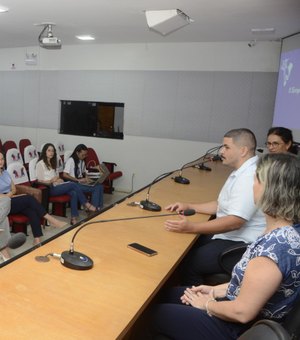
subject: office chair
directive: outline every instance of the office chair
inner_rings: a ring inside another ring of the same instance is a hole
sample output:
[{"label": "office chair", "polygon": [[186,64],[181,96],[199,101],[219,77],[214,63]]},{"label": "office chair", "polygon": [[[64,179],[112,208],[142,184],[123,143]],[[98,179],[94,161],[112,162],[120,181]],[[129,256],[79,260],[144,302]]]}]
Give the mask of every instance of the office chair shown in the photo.
[{"label": "office chair", "polygon": [[19,149],[23,158],[25,164],[24,156],[24,152],[25,148],[29,145],[32,145],[31,141],[28,139],[20,139],[19,144]]},{"label": "office chair", "polygon": [[11,140],[9,140],[4,143],[3,144],[3,151],[6,153],[9,149],[14,148],[18,149],[17,148],[17,146],[15,142]]},{"label": "office chair", "polygon": [[249,329],[238,338],[238,340],[293,340],[285,328],[280,324],[279,323],[272,320],[261,320],[257,322]]},{"label": "office chair", "polygon": [[23,164],[23,159],[22,159],[20,151],[16,148],[11,148],[9,149],[8,149],[5,156],[6,160],[6,164],[7,166],[12,163],[17,162]]}]

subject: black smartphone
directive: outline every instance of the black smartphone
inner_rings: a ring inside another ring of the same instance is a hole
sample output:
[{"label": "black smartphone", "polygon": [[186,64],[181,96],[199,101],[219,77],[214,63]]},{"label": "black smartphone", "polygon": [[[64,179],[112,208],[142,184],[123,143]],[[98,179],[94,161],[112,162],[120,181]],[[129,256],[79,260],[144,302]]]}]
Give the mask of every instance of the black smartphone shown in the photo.
[{"label": "black smartphone", "polygon": [[129,248],[137,251],[147,256],[152,256],[157,255],[157,251],[154,250],[144,246],[138,243],[130,243],[132,244],[128,244],[128,246]]}]

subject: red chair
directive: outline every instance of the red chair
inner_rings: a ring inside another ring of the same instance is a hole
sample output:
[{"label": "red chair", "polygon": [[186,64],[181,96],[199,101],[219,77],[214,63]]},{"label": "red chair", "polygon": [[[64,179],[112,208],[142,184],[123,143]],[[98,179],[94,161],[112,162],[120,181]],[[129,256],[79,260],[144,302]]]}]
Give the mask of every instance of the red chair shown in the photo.
[{"label": "red chair", "polygon": [[28,139],[21,139],[19,142],[19,149],[24,161],[24,163],[28,163],[29,162],[25,162],[24,155],[24,151],[27,146],[32,145],[31,141]]},{"label": "red chair", "polygon": [[11,164],[11,163],[18,162],[22,164],[23,164],[23,160],[21,156],[20,151],[16,148],[11,148],[7,150],[6,155],[6,162],[7,166]]},{"label": "red chair", "polygon": [[38,153],[34,145],[29,145],[28,146],[27,145],[23,151],[23,158],[25,167],[28,171],[29,163],[32,159],[33,159],[38,157]]},{"label": "red chair", "polygon": [[[70,196],[66,194],[58,196],[48,196],[48,202],[46,211],[47,210],[48,212],[48,204],[52,202],[52,214],[55,215],[59,216],[66,217],[66,211],[67,205],[70,201]],[[29,172],[30,180],[33,186],[37,186],[39,188],[44,188],[42,189],[48,188],[43,184],[39,184],[37,180],[36,173],[36,169],[35,171],[37,160],[38,162],[38,158],[33,158],[29,163]]]},{"label": "red chair", "polygon": [[[8,165],[7,170],[11,177],[15,185],[16,189],[16,195],[23,194],[33,195],[38,202],[42,203],[43,199],[43,193],[41,189],[31,187],[27,173],[25,167],[20,162],[16,162]],[[27,225],[30,223],[26,215],[20,214],[9,214],[8,217],[11,228],[13,233],[22,232],[27,235]],[[45,224],[45,220],[41,220],[41,224]]]},{"label": "red chair", "polygon": [[9,149],[14,148],[18,149],[17,148],[17,144],[14,141],[10,140],[6,141],[3,145],[3,151],[6,153]]},{"label": "red chair", "polygon": [[[106,193],[113,193],[114,189],[113,185],[113,181],[123,175],[122,171],[114,171],[114,167],[118,164],[110,162],[105,162],[104,160],[103,164],[104,163],[110,172],[110,174],[107,178],[103,183],[104,191]],[[99,164],[100,164],[99,159],[94,149],[92,148],[88,148],[87,156],[85,160],[86,162],[86,166],[89,171],[92,171],[95,166]]]}]

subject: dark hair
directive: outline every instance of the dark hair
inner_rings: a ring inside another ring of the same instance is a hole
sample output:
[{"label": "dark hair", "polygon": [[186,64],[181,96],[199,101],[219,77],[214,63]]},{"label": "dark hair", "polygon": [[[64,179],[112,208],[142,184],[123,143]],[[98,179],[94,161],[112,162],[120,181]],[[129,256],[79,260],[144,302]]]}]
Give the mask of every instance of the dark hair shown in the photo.
[{"label": "dark hair", "polygon": [[256,149],[257,143],[256,138],[254,134],[251,130],[244,128],[241,128],[237,129],[233,129],[227,132],[223,137],[232,138],[234,143],[239,145],[242,146],[247,146],[250,152],[254,154]]},{"label": "dark hair", "polygon": [[267,136],[272,135],[276,135],[280,137],[286,145],[287,144],[291,143],[291,144],[288,150],[286,150],[292,153],[297,154],[297,147],[294,143],[292,131],[290,129],[283,127],[273,127],[269,129]]},{"label": "dark hair", "polygon": [[74,159],[75,167],[75,177],[78,178],[79,174],[78,168],[79,160],[77,153],[83,151],[83,150],[86,151],[88,150],[87,146],[83,144],[80,144],[76,146],[70,157],[72,157]]},{"label": "dark hair", "polygon": [[257,179],[264,184],[264,191],[258,203],[258,205],[264,213],[274,218],[282,218],[293,223],[299,223],[300,217],[300,158],[290,153],[264,154],[258,161],[256,172]]},{"label": "dark hair", "polygon": [[49,147],[53,147],[54,151],[54,155],[53,157],[50,161],[51,168],[56,170],[57,166],[57,154],[55,146],[51,143],[46,143],[43,147],[40,155],[39,160],[43,160],[47,168],[50,169],[46,154],[46,152]]}]

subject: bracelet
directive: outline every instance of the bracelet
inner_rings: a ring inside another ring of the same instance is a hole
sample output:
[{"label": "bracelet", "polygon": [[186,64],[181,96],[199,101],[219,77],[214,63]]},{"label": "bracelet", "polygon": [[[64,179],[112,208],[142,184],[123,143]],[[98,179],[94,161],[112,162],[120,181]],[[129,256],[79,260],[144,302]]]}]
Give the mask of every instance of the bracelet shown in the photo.
[{"label": "bracelet", "polygon": [[211,298],[207,300],[205,304],[206,313],[211,317],[212,317],[212,315],[210,311],[209,310],[208,306],[210,302],[215,301],[217,300],[215,298]]}]

